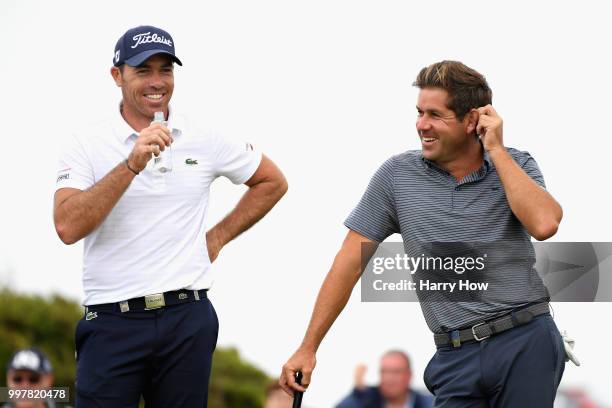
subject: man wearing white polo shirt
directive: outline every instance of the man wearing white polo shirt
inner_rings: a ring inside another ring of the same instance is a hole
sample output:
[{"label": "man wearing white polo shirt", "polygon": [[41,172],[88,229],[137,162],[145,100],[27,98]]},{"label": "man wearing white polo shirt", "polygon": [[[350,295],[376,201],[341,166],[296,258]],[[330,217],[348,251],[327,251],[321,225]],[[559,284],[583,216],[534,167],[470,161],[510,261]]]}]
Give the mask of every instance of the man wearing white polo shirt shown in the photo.
[{"label": "man wearing white polo shirt", "polygon": [[[86,316],[79,323],[76,334],[77,366],[76,404],[88,407],[137,407],[141,394],[152,407],[206,407],[211,360],[218,333],[217,317],[206,293],[212,282],[211,264],[225,245],[264,216],[287,191],[286,180],[274,163],[247,143],[231,143],[173,111],[169,106],[174,86],[173,65],[182,63],[176,56],[172,37],[166,31],[150,26],[140,26],[127,31],[116,44],[111,73],[116,85],[122,89],[122,101],[112,118],[77,132],[61,153],[54,205],[54,223],[59,236],[64,243],[71,244],[84,238],[83,284],[85,293]],[[237,205],[224,219],[208,231],[204,223],[210,185],[218,176],[225,176],[236,184],[246,184],[249,188]],[[164,123],[152,123],[156,112],[163,112]],[[160,158],[166,167],[160,169]]]}]

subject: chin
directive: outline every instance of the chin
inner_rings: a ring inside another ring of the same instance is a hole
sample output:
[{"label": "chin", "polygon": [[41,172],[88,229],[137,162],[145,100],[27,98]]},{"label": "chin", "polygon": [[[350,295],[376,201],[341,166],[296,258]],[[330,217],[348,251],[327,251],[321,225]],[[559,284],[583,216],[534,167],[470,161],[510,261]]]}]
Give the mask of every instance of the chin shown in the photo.
[{"label": "chin", "polygon": [[423,157],[428,160],[433,161],[434,161],[437,159],[437,155],[433,153],[425,151],[422,150]]},{"label": "chin", "polygon": [[155,112],[156,112],[160,111],[165,112],[167,105],[161,105],[156,107],[154,106],[146,106],[143,110],[145,113],[146,111],[147,116],[153,117]]}]

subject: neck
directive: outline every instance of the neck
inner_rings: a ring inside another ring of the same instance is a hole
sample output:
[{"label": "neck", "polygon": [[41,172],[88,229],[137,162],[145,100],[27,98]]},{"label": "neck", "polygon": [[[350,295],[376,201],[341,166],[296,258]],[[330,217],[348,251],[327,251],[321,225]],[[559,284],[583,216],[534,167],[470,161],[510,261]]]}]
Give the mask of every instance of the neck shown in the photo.
[{"label": "neck", "polygon": [[410,391],[407,389],[405,392],[398,396],[393,398],[387,398],[385,402],[386,402],[386,407],[389,408],[405,408],[410,396]]},{"label": "neck", "polygon": [[[145,128],[149,127],[154,118],[151,116],[147,116],[126,106],[122,101],[119,109],[123,118],[135,131],[140,132]],[[163,110],[165,118],[168,118],[168,109],[167,107]]]},{"label": "neck", "polygon": [[46,404],[44,402],[40,401],[37,401],[35,402],[19,403],[19,402],[15,404],[15,408],[46,408]]},{"label": "neck", "polygon": [[484,159],[484,149],[479,139],[474,139],[462,149],[456,152],[455,158],[450,161],[443,163],[435,163],[438,165],[449,173],[459,181],[468,175],[480,168]]}]

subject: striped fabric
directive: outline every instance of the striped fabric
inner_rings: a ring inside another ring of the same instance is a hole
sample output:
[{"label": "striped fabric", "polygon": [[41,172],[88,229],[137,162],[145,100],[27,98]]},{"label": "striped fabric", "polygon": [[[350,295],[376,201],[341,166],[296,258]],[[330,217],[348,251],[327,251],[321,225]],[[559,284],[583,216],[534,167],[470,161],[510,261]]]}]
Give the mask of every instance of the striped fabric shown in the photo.
[{"label": "striped fabric", "polygon": [[[350,229],[372,240],[380,243],[394,233],[401,233],[407,255],[412,242],[478,242],[512,244],[515,251],[518,244],[524,249],[524,255],[514,262],[500,263],[487,270],[487,279],[495,291],[477,301],[433,302],[421,302],[421,307],[430,330],[435,334],[469,326],[500,315],[511,309],[532,302],[548,298],[548,293],[534,267],[533,260],[534,251],[529,234],[512,212],[507,201],[503,187],[492,162],[486,153],[482,167],[459,182],[450,174],[424,158],[419,150],[410,151],[391,157],[375,173],[359,203],[346,220],[345,225]],[[507,147],[508,152],[524,171],[544,189],[544,180],[534,159],[528,153]]]}]

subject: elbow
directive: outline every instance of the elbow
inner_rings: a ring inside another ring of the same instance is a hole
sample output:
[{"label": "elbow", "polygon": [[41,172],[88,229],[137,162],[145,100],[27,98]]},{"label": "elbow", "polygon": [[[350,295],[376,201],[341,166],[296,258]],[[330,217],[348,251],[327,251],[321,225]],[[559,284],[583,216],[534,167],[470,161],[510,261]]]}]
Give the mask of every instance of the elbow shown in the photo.
[{"label": "elbow", "polygon": [[279,199],[281,198],[287,193],[288,189],[288,184],[287,180],[283,177],[282,178],[279,182],[278,188],[277,190],[279,194]]},{"label": "elbow", "polygon": [[558,230],[561,220],[563,216],[563,211],[560,205],[556,204],[555,208],[550,212],[549,216],[539,222],[531,235],[538,241],[543,241],[550,238],[556,234]]},{"label": "elbow", "polygon": [[63,243],[67,245],[71,245],[79,241],[80,238],[74,232],[66,223],[56,222],[55,226],[58,236]]},{"label": "elbow", "polygon": [[552,221],[547,223],[543,223],[531,234],[535,239],[539,241],[543,241],[555,235],[557,231],[560,223],[556,221]]},{"label": "elbow", "polygon": [[275,197],[275,202],[277,202],[285,195],[288,190],[288,183],[285,177],[281,174],[280,175],[280,176],[273,180],[272,185],[273,196]]}]

